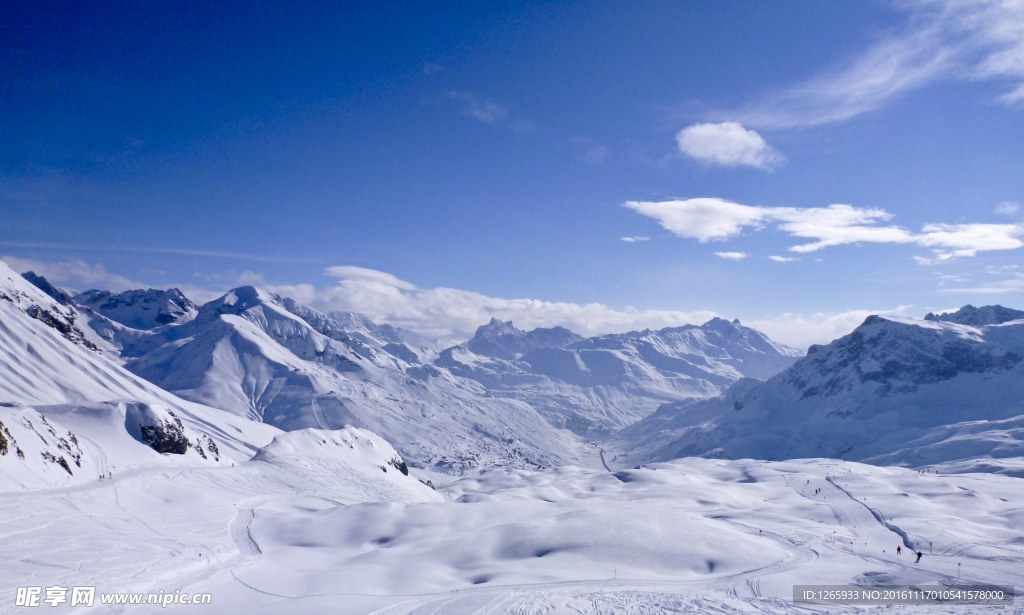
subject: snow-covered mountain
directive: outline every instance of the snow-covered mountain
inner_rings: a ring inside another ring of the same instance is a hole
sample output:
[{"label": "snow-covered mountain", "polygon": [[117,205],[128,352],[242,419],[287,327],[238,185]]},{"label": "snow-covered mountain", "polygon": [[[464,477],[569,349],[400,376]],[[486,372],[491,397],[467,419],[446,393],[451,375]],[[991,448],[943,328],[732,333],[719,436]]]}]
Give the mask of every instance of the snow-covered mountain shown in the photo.
[{"label": "snow-covered mountain", "polygon": [[579,459],[585,448],[570,431],[586,437],[602,437],[647,415],[664,402],[715,396],[741,377],[766,378],[792,363],[800,353],[769,341],[762,333],[719,318],[702,325],[584,338],[562,327],[524,331],[496,319],[479,328],[472,340],[438,353],[435,343],[416,334],[349,313],[327,314],[253,287],[241,287],[203,306],[194,306],[178,289],[129,291],[117,294],[94,290],[72,296],[35,274],[25,277],[45,291],[67,302],[67,312],[78,315],[87,339],[135,373],[180,396],[284,429],[364,427],[385,435],[414,463],[458,472],[480,465],[542,466]]},{"label": "snow-covered mountain", "polygon": [[29,487],[52,486],[83,482],[144,466],[204,464],[221,465],[247,460],[260,446],[266,445],[279,430],[208,407],[183,400],[132,374],[98,350],[82,330],[77,310],[41,291],[0,262],[0,483]]},{"label": "snow-covered mountain", "polygon": [[[98,290],[90,290],[74,295],[70,305],[81,314],[81,320],[88,324],[87,330],[99,349],[109,354],[110,358],[124,360],[131,357],[139,356],[152,349],[155,337],[151,334],[167,327],[188,322],[196,316],[198,307],[177,288],[167,290],[153,289],[130,290],[118,293]],[[47,288],[53,288],[45,279],[38,276],[30,277],[25,273],[26,279],[53,296]],[[56,293],[71,294],[57,288]]]},{"label": "snow-covered mountain", "polygon": [[442,351],[435,364],[456,374],[476,380],[497,396],[525,401],[539,410],[553,423],[587,436],[602,436],[647,416],[662,404],[683,399],[713,397],[743,377],[766,379],[791,365],[801,353],[771,341],[763,333],[717,317],[704,324],[600,336],[586,339],[564,328],[520,330],[511,323],[494,319],[480,328],[469,342]]},{"label": "snow-covered mountain", "polygon": [[545,328],[537,328],[529,332],[517,329],[511,321],[502,321],[492,317],[490,322],[478,328],[474,336],[463,345],[467,350],[481,356],[502,359],[515,359],[527,352],[543,348],[554,348],[567,346],[584,338],[563,327]]},{"label": "snow-covered mountain", "polygon": [[350,315],[328,315],[251,286],[238,288],[198,308],[194,316],[178,324],[161,325],[122,343],[125,366],[134,373],[185,398],[284,429],[362,427],[384,435],[413,463],[456,472],[483,465],[544,466],[577,459],[583,447],[570,433],[554,428],[526,403],[492,398],[480,384],[419,361],[420,353],[427,354],[423,340],[416,335]]},{"label": "snow-covered mountain", "polygon": [[997,305],[978,308],[971,305],[966,305],[954,312],[938,314],[930,313],[925,316],[925,320],[955,323],[960,324],[978,326],[1000,324],[1015,320],[1024,319],[1024,311],[1018,310]]},{"label": "snow-covered mountain", "polygon": [[[41,292],[0,264],[0,561],[0,595],[23,597],[19,588],[95,587],[97,606],[115,591],[142,597],[209,592],[222,612],[294,613],[543,612],[834,612],[834,605],[794,604],[793,584],[855,584],[862,587],[941,586],[952,590],[1021,585],[1022,495],[1016,478],[979,474],[944,475],[824,459],[785,461],[686,459],[618,472],[563,466],[541,470],[508,468],[457,478],[432,475],[436,489],[383,438],[357,427],[287,431],[178,398],[133,374],[89,340],[77,309]],[[772,385],[792,389],[793,419],[828,422],[800,403],[863,402],[843,421],[888,411],[909,400],[932,403],[953,393],[987,395],[991,408],[1020,397],[1024,319],[974,326],[949,322],[873,318],[848,337],[821,348],[765,384],[745,378],[728,393],[749,406],[721,408],[707,420],[757,407]],[[453,395],[484,390],[430,365],[410,362],[382,346],[397,343],[416,353],[414,341],[363,322],[362,328],[245,287],[198,309],[192,319],[135,330],[141,356],[126,358],[130,364],[168,352],[168,368],[218,375],[269,395],[284,372],[319,383],[328,369],[360,392],[386,391],[399,367],[413,383],[447,382]],[[1022,442],[1019,417],[954,424],[969,449],[987,429]],[[1005,604],[901,605],[901,612],[1006,612]],[[514,411],[521,404],[493,399],[487,412]],[[977,470],[980,464],[958,458],[945,468]],[[746,414],[754,428],[770,431],[776,423]],[[377,402],[382,413],[418,397]],[[235,392],[199,378],[213,396]],[[924,560],[892,551],[896,546],[924,551]],[[460,432],[474,452],[485,442]],[[191,610],[172,603],[172,613]]]},{"label": "snow-covered mountain", "polygon": [[805,358],[766,382],[740,381],[722,397],[700,402],[670,404],[619,434],[616,444],[622,464],[695,455],[735,458],[786,459],[805,457],[825,457],[914,466],[956,461],[964,468],[1000,469],[1002,459],[1024,457],[1024,324],[1023,313],[996,306],[981,308],[966,307],[955,313],[918,319],[872,316],[850,334],[824,346],[812,346]]},{"label": "snow-covered mountain", "polygon": [[196,314],[197,307],[177,287],[167,290],[151,289],[131,290],[119,293],[99,290],[90,290],[77,295],[73,298],[77,304],[87,307],[113,321],[132,328],[146,330],[164,325],[181,323],[192,319]]}]

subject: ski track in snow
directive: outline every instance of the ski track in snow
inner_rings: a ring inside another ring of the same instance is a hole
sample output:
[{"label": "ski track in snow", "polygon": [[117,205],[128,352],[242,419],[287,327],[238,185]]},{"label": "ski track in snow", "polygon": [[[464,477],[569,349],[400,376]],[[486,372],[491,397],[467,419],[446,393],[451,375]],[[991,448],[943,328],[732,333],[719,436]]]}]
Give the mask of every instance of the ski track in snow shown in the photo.
[{"label": "ski track in snow", "polygon": [[[518,473],[518,478],[472,488],[507,500],[512,511],[516,500],[531,494],[546,506],[553,506],[554,518],[535,518],[536,524],[551,524],[565,510],[572,513],[580,496],[584,511],[607,498],[607,506],[616,506],[616,492],[643,499],[649,486],[643,481],[686,479],[721,497],[705,518],[737,529],[752,540],[770,541],[784,556],[761,566],[747,566],[695,578],[579,577],[579,571],[565,570],[568,579],[543,582],[489,582],[486,562],[470,575],[484,580],[479,584],[425,592],[408,592],[365,584],[366,591],[351,591],[358,582],[350,582],[332,591],[281,591],[265,567],[284,555],[279,545],[266,551],[264,540],[281,543],[274,526],[282,521],[314,524],[357,501],[330,492],[330,485],[308,468],[294,468],[294,474],[267,474],[239,468],[149,469],[66,489],[20,493],[0,500],[0,557],[22,584],[64,581],[99,585],[99,591],[211,591],[234,605],[275,604],[292,612],[319,612],[331,603],[334,612],[382,615],[441,613],[512,614],[525,613],[712,613],[859,612],[874,607],[842,608],[792,604],[786,590],[822,565],[844,571],[835,582],[849,582],[851,573],[892,583],[944,584],[965,587],[1006,579],[1007,570],[1017,570],[1015,581],[1019,586],[1024,536],[1002,545],[1004,557],[972,556],[968,543],[941,544],[939,552],[914,565],[909,553],[900,558],[879,552],[900,537],[877,507],[873,511],[849,480],[866,478],[854,472],[834,474],[838,461],[818,470],[811,464],[790,464],[785,473],[755,462],[690,461],[678,467],[636,471],[640,484],[595,471]],[[171,524],[147,499],[154,484],[163,486],[157,502],[174,493],[196,493],[222,511],[187,519],[170,511]],[[751,489],[775,499],[776,514],[764,515],[721,505]],[[956,578],[948,571],[934,567],[955,557],[990,576]],[[85,530],[100,563],[79,560],[76,532],[54,529],[63,526]],[[450,516],[472,511],[473,504],[447,503],[425,504]],[[112,551],[110,541],[129,540],[141,553],[125,558]],[[930,490],[957,480],[955,476],[921,480]],[[678,488],[665,490],[684,500],[703,494]],[[916,476],[904,470],[899,485],[911,484]],[[427,523],[421,531],[444,533],[444,527]],[[344,573],[327,568],[311,574],[327,577]],[[957,612],[935,607],[920,607],[922,613]],[[568,500],[549,491],[556,485],[567,492]],[[603,496],[590,495],[610,486],[617,490]],[[343,540],[326,553],[345,552]],[[11,558],[10,553],[36,553],[33,557]],[[801,514],[821,517],[819,522],[799,519]],[[521,490],[517,479],[538,485]],[[965,491],[950,489],[952,495],[969,498]],[[0,596],[14,589],[0,583]],[[474,484],[472,476],[452,485]],[[723,471],[734,472],[728,481],[718,475]],[[476,537],[486,543],[490,528]],[[365,606],[344,607],[359,598]],[[310,494],[310,484],[327,494]],[[29,508],[41,510],[39,515],[24,515]],[[873,469],[859,469],[871,481]],[[146,612],[143,606],[121,612]],[[832,531],[851,534],[833,539]],[[184,605],[168,612],[189,612]],[[528,559],[521,572],[529,574]],[[325,553],[314,546],[312,555]]]}]

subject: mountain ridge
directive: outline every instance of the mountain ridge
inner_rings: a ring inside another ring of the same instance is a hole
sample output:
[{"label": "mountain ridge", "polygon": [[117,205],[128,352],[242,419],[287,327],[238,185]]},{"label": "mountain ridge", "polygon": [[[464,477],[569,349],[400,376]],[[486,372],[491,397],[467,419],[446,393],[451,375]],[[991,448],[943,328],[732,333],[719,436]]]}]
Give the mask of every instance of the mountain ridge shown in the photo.
[{"label": "mountain ridge", "polygon": [[766,382],[740,381],[718,399],[664,405],[650,417],[618,433],[614,447],[624,463],[637,463],[692,455],[731,458],[750,457],[768,459],[820,457],[915,466],[956,461],[998,466],[998,459],[1024,456],[1024,322],[1012,320],[996,324],[974,326],[939,320],[870,316],[857,329],[827,345],[811,346],[806,357]]}]

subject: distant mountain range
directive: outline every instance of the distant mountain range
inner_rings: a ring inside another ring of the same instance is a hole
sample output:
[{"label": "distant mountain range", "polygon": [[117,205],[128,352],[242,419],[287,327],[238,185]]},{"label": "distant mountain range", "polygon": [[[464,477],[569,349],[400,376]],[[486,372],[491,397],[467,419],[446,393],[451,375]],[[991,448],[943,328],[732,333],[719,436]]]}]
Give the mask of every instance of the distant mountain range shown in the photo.
[{"label": "distant mountain range", "polygon": [[929,316],[923,320],[872,316],[851,333],[827,345],[811,347],[806,357],[765,382],[746,380],[737,383],[723,396],[710,400],[665,404],[655,413],[618,433],[613,447],[621,463],[630,464],[688,456],[777,459],[824,457],[915,466],[957,461],[956,467],[1021,473],[1024,454],[1024,312],[999,306],[965,307],[956,312]]},{"label": "distant mountain range", "polygon": [[[597,465],[597,445],[605,449],[605,461],[620,466],[687,456],[776,459],[824,457],[916,466],[944,463],[949,468],[1017,472],[1024,449],[1024,312],[998,306],[972,307],[919,320],[873,316],[847,336],[800,354],[735,321],[714,318],[707,323],[586,338],[561,327],[522,330],[494,318],[465,343],[442,349],[425,337],[351,313],[324,313],[255,287],[240,287],[199,307],[177,289],[70,293],[29,272],[21,278],[4,266],[0,278],[0,360],[0,399],[21,418],[7,419],[9,450],[31,440],[24,430],[29,423],[46,445],[31,458],[77,459],[70,433],[100,442],[101,425],[120,425],[117,438],[222,464],[246,458],[281,430],[360,428],[382,435],[410,464],[456,474],[487,466],[531,468],[567,464]],[[47,463],[45,472],[64,472],[57,461]]]},{"label": "distant mountain range", "polygon": [[704,324],[584,338],[564,328],[538,329],[528,332],[515,328],[512,323],[494,319],[480,328],[469,342],[443,350],[434,364],[481,383],[493,395],[529,402],[554,424],[588,437],[603,437],[652,413],[662,403],[684,399],[702,399],[719,395],[740,378],[767,378],[792,364],[802,353],[769,340],[763,333],[717,317]]},{"label": "distant mountain range", "polygon": [[250,286],[238,288],[199,307],[176,289],[69,292],[30,272],[24,276],[76,318],[80,336],[133,373],[178,396],[282,429],[361,427],[386,436],[411,463],[456,473],[482,466],[542,467],[562,463],[588,463],[595,450],[580,439],[602,437],[645,416],[667,401],[715,396],[742,377],[767,377],[792,363],[799,354],[736,322],[714,319],[704,325],[585,338],[561,327],[525,332],[495,318],[466,343],[437,352],[435,343],[419,335],[350,313],[325,313]]}]

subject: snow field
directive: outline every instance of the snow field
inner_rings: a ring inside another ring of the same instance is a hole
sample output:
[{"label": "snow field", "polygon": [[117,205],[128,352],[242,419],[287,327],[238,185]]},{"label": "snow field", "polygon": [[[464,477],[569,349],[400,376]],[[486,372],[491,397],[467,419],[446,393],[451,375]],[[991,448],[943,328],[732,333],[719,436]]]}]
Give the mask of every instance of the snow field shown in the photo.
[{"label": "snow field", "polygon": [[[100,591],[209,591],[222,612],[371,613],[519,613],[792,612],[854,612],[859,609],[791,604],[794,584],[936,585],[971,586],[983,583],[1024,586],[1024,493],[1016,478],[994,475],[940,475],[829,460],[779,462],[688,459],[615,473],[568,467],[548,471],[494,470],[450,482],[433,491],[385,464],[393,451],[364,431],[331,440],[332,433],[311,430],[279,437],[252,461],[235,467],[142,471],[76,488],[16,494],[0,499],[0,560],[13,575],[0,579],[0,598],[12,601],[17,584],[96,584]],[[970,607],[859,607],[881,612],[986,612]],[[922,562],[914,564],[911,549],[923,549]]]}]

